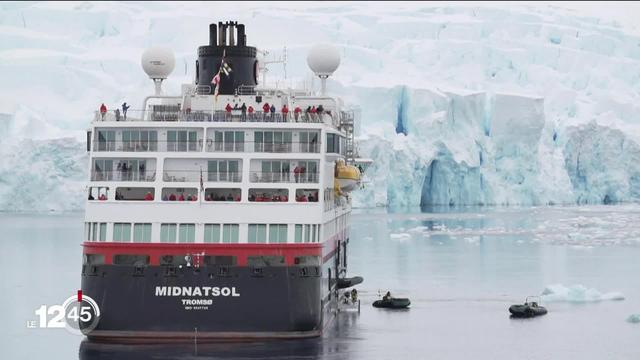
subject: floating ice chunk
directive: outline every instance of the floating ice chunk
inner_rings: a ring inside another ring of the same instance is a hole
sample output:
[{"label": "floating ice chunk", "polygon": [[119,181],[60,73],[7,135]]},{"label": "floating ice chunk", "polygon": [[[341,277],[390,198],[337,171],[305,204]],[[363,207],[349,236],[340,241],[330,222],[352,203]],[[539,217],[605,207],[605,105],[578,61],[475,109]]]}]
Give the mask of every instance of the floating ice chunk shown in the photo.
[{"label": "floating ice chunk", "polygon": [[478,236],[474,236],[470,237],[467,237],[463,239],[469,244],[475,245],[479,245],[480,241],[480,237]]},{"label": "floating ice chunk", "polygon": [[405,241],[410,239],[411,237],[411,235],[407,233],[393,233],[389,235],[392,240],[401,241]]},{"label": "floating ice chunk", "polygon": [[423,233],[429,231],[429,228],[426,226],[419,226],[406,230],[410,233]]},{"label": "floating ice chunk", "polygon": [[632,314],[627,318],[627,322],[632,323],[640,323],[640,314]]},{"label": "floating ice chunk", "polygon": [[565,302],[580,303],[597,302],[609,300],[624,300],[624,294],[617,292],[602,293],[595,289],[586,287],[582,285],[573,285],[568,287],[561,284],[554,284],[546,287],[541,294],[544,301],[549,302]]},{"label": "floating ice chunk", "polygon": [[362,238],[364,239],[362,240],[369,241],[373,240],[373,237],[370,236],[366,236]]}]

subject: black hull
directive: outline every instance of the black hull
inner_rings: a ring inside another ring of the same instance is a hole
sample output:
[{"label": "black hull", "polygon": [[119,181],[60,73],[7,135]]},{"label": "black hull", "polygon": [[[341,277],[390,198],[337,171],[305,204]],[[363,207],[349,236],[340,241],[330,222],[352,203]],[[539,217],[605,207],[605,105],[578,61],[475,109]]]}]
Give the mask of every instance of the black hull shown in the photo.
[{"label": "black hull", "polygon": [[85,332],[91,340],[140,341],[198,340],[264,338],[295,338],[319,336],[325,324],[333,315],[331,296],[322,301],[321,274],[320,267],[307,268],[303,271],[298,266],[264,267],[259,271],[251,267],[241,266],[229,266],[223,271],[216,267],[188,268],[170,268],[166,266],[150,266],[142,267],[115,265],[84,266],[82,277],[82,293],[94,299],[102,312],[96,328]]}]

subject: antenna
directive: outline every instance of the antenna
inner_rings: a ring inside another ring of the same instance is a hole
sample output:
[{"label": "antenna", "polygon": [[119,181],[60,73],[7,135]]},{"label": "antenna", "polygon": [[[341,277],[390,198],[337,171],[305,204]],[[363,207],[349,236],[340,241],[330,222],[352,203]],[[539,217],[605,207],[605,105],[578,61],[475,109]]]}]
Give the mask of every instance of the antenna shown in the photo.
[{"label": "antenna", "polygon": [[262,74],[262,86],[264,87],[266,84],[266,75],[269,70],[267,67],[270,63],[271,64],[283,63],[284,78],[287,78],[286,68],[287,58],[287,50],[285,46],[283,49],[283,55],[276,59],[270,60],[266,60],[267,56],[271,53],[267,50],[259,50],[257,51],[263,55],[263,60],[259,64],[259,70]]}]

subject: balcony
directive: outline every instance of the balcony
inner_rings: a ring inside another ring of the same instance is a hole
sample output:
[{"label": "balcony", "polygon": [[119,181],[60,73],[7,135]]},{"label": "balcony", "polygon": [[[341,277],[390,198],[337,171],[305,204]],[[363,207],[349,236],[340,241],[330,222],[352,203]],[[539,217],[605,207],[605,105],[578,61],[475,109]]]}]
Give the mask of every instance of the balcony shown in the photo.
[{"label": "balcony", "polygon": [[322,123],[335,124],[334,119],[334,115],[331,111],[326,111],[322,113],[308,113],[302,112],[298,114],[277,112],[273,113],[260,111],[256,111],[252,113],[243,113],[240,109],[235,109],[230,112],[222,111],[194,111],[172,110],[133,110],[129,109],[126,117],[122,114],[116,115],[112,110],[105,113],[95,112],[94,121],[99,122],[105,121],[109,122],[116,121],[124,122],[139,121],[170,122],[255,122]]},{"label": "balcony", "polygon": [[126,182],[124,181],[133,182],[151,182],[155,181],[155,171],[150,171],[142,172],[134,171],[102,170],[93,170],[91,174],[91,181],[107,181]]},{"label": "balcony", "polygon": [[203,139],[198,139],[200,140],[190,142],[174,141],[132,141],[125,143],[113,141],[94,141],[92,149],[96,152],[168,152],[201,152],[203,147]]},{"label": "balcony", "polygon": [[319,179],[319,173],[307,173],[295,174],[288,172],[273,172],[251,171],[250,174],[250,181],[254,183],[318,183]]},{"label": "balcony", "polygon": [[270,143],[249,141],[239,142],[215,142],[211,139],[208,139],[206,145],[206,152],[248,152],[271,153],[319,153],[321,148],[319,143],[300,142],[278,143]]},{"label": "balcony", "polygon": [[163,181],[168,182],[198,182],[202,179],[203,182],[242,182],[242,172],[225,172],[223,173],[202,171],[202,172],[195,170],[166,170],[163,175]]}]

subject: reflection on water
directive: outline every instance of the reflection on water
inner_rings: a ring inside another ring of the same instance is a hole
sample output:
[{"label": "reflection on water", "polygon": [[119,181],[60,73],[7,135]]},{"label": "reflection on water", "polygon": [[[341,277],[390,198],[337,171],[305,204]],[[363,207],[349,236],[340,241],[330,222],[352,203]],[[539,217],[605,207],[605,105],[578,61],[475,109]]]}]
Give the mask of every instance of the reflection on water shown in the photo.
[{"label": "reflection on water", "polygon": [[[25,320],[34,319],[34,310],[43,304],[57,304],[75,293],[80,284],[82,223],[82,214],[62,215],[1,215],[0,222],[2,231],[0,271],[0,306],[4,326],[0,327],[0,345],[3,359],[156,359],[230,358],[237,359],[356,359],[402,358],[491,359],[637,359],[640,352],[638,344],[638,325],[626,321],[629,315],[640,313],[640,289],[637,278],[640,269],[640,205],[590,207],[432,209],[428,212],[412,211],[359,210],[352,218],[349,254],[349,273],[364,276],[364,283],[358,286],[362,307],[361,313],[341,313],[322,338],[300,340],[202,344],[126,345],[92,343],[61,330],[31,330],[25,328]],[[544,303],[550,313],[543,317],[522,321],[509,318],[508,307],[530,295],[539,295],[545,288],[556,289],[558,294],[553,302]],[[401,312],[372,308],[371,303],[388,290],[399,297],[410,297],[411,310]],[[571,289],[586,289],[584,298],[592,299],[596,291],[604,294],[599,301],[585,301]],[[611,302],[605,294],[621,292],[625,300]]]},{"label": "reflection on water", "polygon": [[80,344],[79,353],[79,360],[114,359],[124,360],[169,359],[213,358],[220,359],[350,359],[352,352],[351,344],[356,340],[350,336],[349,331],[357,320],[358,313],[345,312],[333,323],[329,325],[328,332],[321,338],[240,342],[226,342],[181,344],[127,345],[91,342],[86,340]]}]

